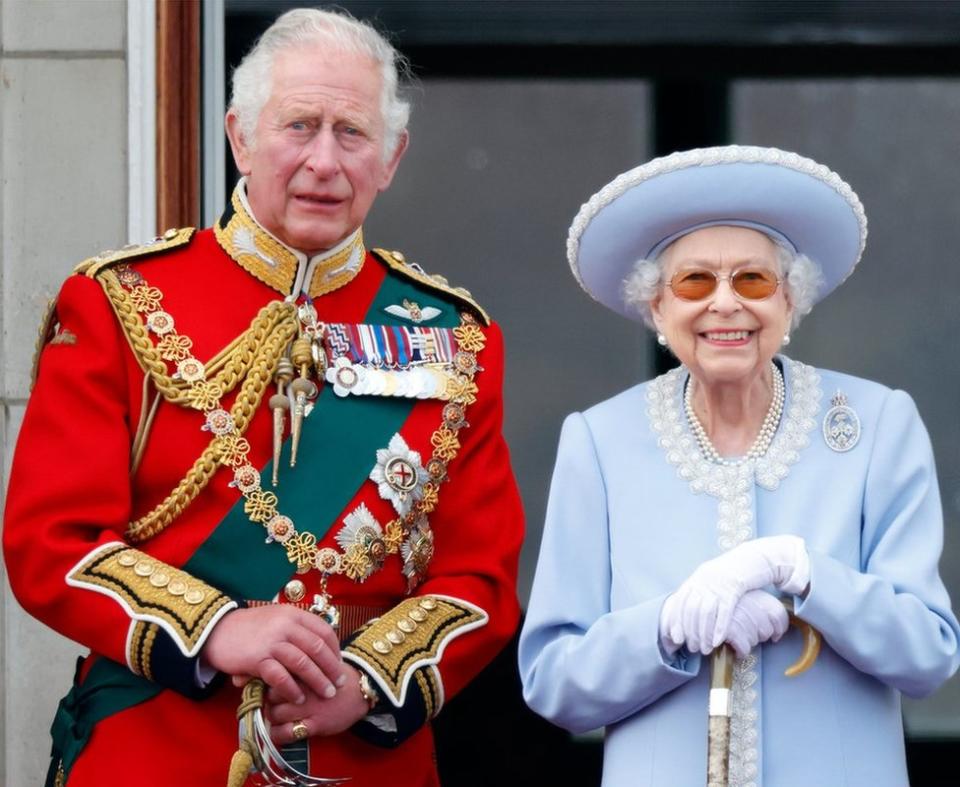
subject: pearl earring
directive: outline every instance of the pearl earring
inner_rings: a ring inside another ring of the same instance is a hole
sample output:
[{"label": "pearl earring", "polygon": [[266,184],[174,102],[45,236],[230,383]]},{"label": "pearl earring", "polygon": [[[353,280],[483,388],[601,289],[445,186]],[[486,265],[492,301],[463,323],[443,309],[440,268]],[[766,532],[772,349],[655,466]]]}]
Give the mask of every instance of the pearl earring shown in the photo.
[{"label": "pearl earring", "polygon": [[788,333],[784,335],[782,342],[782,346],[786,347],[790,344],[791,340],[789,333]]},{"label": "pearl earring", "polygon": [[667,338],[661,333],[657,333],[657,342],[660,346],[665,347],[667,346]]}]

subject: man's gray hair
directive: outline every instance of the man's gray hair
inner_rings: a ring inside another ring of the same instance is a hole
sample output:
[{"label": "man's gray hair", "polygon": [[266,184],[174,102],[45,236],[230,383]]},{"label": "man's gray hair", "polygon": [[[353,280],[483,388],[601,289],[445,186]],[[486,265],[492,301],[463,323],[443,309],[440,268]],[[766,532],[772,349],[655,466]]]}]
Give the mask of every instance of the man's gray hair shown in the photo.
[{"label": "man's gray hair", "polygon": [[[776,249],[779,274],[783,278],[789,300],[793,307],[791,328],[795,329],[805,315],[811,311],[823,281],[822,273],[818,265],[806,255],[795,253],[781,242],[771,237]],[[626,303],[634,307],[648,327],[655,330],[650,304],[666,283],[663,274],[663,261],[668,245],[654,259],[638,259],[623,285],[623,295]]]},{"label": "man's gray hair", "polygon": [[380,66],[382,78],[381,113],[385,128],[383,157],[386,161],[394,152],[408,121],[410,104],[399,96],[401,77],[407,78],[409,74],[408,62],[380,33],[367,23],[356,19],[344,11],[300,8],[283,13],[262,35],[233,72],[230,108],[236,113],[243,134],[248,144],[255,145],[256,126],[261,111],[269,99],[272,88],[272,66],[278,54],[306,45],[323,45],[338,53],[354,53],[368,56]]}]

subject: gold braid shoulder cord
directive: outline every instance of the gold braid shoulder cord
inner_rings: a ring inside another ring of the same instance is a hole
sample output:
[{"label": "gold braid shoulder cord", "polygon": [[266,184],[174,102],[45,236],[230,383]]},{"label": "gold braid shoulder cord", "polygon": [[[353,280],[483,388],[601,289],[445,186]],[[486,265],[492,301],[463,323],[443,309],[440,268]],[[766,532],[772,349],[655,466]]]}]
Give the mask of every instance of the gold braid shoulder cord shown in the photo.
[{"label": "gold braid shoulder cord", "polygon": [[[386,555],[400,552],[405,538],[415,530],[419,536],[405,567],[411,591],[432,557],[432,541],[425,520],[438,504],[440,484],[447,479],[447,467],[460,450],[458,431],[466,426],[466,407],[476,401],[476,357],[487,341],[471,313],[461,312],[461,325],[452,330],[459,346],[457,372],[449,377],[442,398],[446,400],[440,427],[431,435],[432,455],[425,468],[431,480],[424,484],[423,494],[406,515],[388,522],[382,540],[350,546],[343,555],[331,548],[317,549],[315,535],[297,531],[292,519],[279,513],[277,495],[261,488],[260,473],[246,460],[251,446],[243,436],[300,325],[295,305],[277,301],[263,308],[243,335],[206,365],[191,355],[192,340],[175,331],[173,317],[161,310],[162,292],[145,284],[142,275],[126,266],[99,275],[139,362],[166,401],[206,413],[204,429],[213,433],[213,439],[177,487],[152,511],[131,524],[126,534],[132,543],[143,542],[165,529],[201,492],[221,464],[233,468],[235,485],[245,499],[244,509],[249,518],[267,529],[268,539],[283,544],[289,561],[302,573],[314,568],[321,570],[323,595],[327,604],[326,580],[335,573],[361,582],[382,566]],[[241,389],[230,413],[221,408],[219,400],[242,380]],[[177,362],[177,380],[170,375],[165,361]],[[161,337],[155,347],[148,332]],[[220,369],[210,380],[207,376],[212,369]]]},{"label": "gold braid shoulder cord", "polygon": [[[204,366],[190,355],[192,340],[173,331],[173,318],[158,309],[162,295],[156,288],[147,287],[138,273],[128,268],[104,272],[99,277],[113,305],[136,358],[159,392],[169,402],[207,412],[214,409],[221,396],[234,388],[242,378],[242,386],[230,413],[222,412],[232,423],[236,441],[246,442],[242,436],[259,405],[279,361],[297,330],[295,310],[291,304],[275,301],[262,309],[246,332],[210,364],[223,367],[212,380],[207,380]],[[158,534],[173,522],[207,485],[220,465],[224,448],[221,435],[214,433],[213,439],[180,482],[160,504],[128,527],[127,538],[132,543],[141,543]],[[149,311],[146,324],[162,338],[155,348],[138,313]],[[182,382],[171,377],[164,359],[177,363]],[[129,296],[123,285],[132,287]]]}]

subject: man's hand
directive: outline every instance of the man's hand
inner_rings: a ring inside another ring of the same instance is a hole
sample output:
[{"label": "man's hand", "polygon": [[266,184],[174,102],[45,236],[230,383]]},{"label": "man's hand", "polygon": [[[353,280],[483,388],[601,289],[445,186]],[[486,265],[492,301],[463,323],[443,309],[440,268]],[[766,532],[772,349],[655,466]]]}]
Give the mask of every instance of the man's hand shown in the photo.
[{"label": "man's hand", "polygon": [[291,703],[305,703],[310,694],[323,698],[333,698],[337,692],[337,686],[344,686],[348,678],[348,668],[342,662],[337,638],[332,628],[318,616],[292,606],[273,605],[232,611],[216,624],[201,652],[201,663],[232,676],[235,685],[242,685],[254,677],[261,678],[279,697]]},{"label": "man's hand", "polygon": [[334,697],[328,699],[307,690],[305,703],[299,704],[286,701],[276,689],[270,689],[267,693],[264,712],[271,725],[271,737],[276,744],[285,745],[295,740],[292,730],[296,723],[301,722],[306,726],[309,736],[325,736],[338,734],[352,726],[369,712],[369,707],[361,692],[359,684],[359,672],[349,664],[343,664],[343,669],[347,676],[347,681]]}]

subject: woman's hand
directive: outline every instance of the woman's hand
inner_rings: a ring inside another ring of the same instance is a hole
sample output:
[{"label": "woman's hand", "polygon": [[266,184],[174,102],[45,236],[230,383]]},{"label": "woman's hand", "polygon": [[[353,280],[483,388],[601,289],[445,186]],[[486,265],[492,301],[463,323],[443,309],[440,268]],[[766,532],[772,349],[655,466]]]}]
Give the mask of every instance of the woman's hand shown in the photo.
[{"label": "woman's hand", "polygon": [[778,598],[763,590],[751,590],[744,595],[735,607],[725,641],[732,646],[738,657],[743,658],[757,645],[769,641],[777,642],[786,632],[789,626],[789,617],[785,607]]},{"label": "woman's hand", "polygon": [[299,704],[288,702],[274,689],[268,690],[264,710],[266,718],[271,724],[270,737],[277,745],[284,745],[294,741],[293,727],[300,722],[306,726],[308,736],[328,736],[343,732],[369,713],[370,708],[360,689],[359,672],[349,664],[344,664],[343,669],[347,676],[347,681],[334,697],[328,699],[308,690],[305,701]]},{"label": "woman's hand", "polygon": [[328,624],[316,615],[288,605],[273,605],[232,611],[216,624],[201,652],[201,663],[232,676],[235,685],[242,685],[255,676],[260,678],[281,697],[292,703],[304,702],[311,693],[322,698],[333,698],[337,692],[336,687],[346,685],[349,668],[343,664],[336,635]]},{"label": "woman's hand", "polygon": [[803,593],[809,583],[809,559],[803,539],[796,536],[784,535],[748,541],[699,566],[683,584],[665,601],[660,618],[661,641],[667,653],[685,645],[690,652],[708,653],[726,640],[735,608],[747,591],[773,586],[793,595]]}]

